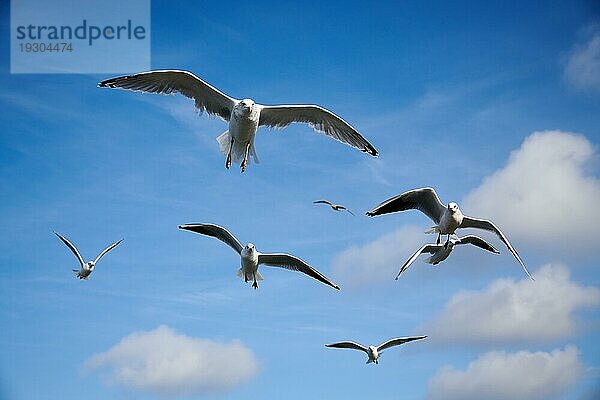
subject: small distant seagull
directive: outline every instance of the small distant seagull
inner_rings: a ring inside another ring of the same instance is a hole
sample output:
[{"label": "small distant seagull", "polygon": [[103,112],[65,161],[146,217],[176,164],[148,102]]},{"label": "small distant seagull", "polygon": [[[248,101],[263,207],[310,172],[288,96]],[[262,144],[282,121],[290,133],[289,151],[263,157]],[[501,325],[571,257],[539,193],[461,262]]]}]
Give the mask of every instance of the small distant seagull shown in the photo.
[{"label": "small distant seagull", "polygon": [[363,351],[368,354],[368,359],[366,363],[373,363],[378,364],[378,359],[381,355],[385,349],[403,344],[411,341],[423,339],[428,336],[417,336],[413,337],[394,338],[383,343],[378,346],[369,346],[368,348],[360,344],[351,341],[347,341],[324,345],[327,347],[334,348],[343,348],[359,350]]},{"label": "small distant seagull", "polygon": [[212,115],[217,116],[229,124],[229,129],[217,138],[221,151],[226,157],[226,169],[230,168],[232,162],[241,163],[241,171],[245,171],[250,154],[256,163],[259,163],[254,144],[254,140],[257,129],[261,126],[281,129],[293,123],[306,123],[315,130],[323,133],[341,142],[374,156],[378,155],[377,150],[354,128],[341,118],[330,111],[317,105],[285,105],[269,106],[258,104],[250,99],[239,100],[225,94],[188,71],[178,70],[157,70],[126,76],[122,76],[102,81],[97,85],[101,87],[118,88],[152,93],[167,94],[179,93],[194,100],[196,108],[201,112],[205,111]]},{"label": "small distant seagull", "polygon": [[412,255],[401,268],[395,279],[397,280],[402,273],[409,268],[409,267],[417,258],[421,253],[428,253],[433,255],[423,261],[435,265],[448,258],[455,245],[471,244],[493,253],[499,254],[498,250],[484,240],[474,235],[469,235],[461,238],[450,238],[446,244],[427,244],[423,246]]},{"label": "small distant seagull", "polygon": [[252,288],[258,289],[258,285],[257,281],[263,279],[258,270],[259,265],[264,265],[284,268],[290,270],[301,272],[340,291],[340,287],[334,284],[318,271],[310,266],[300,259],[288,254],[272,253],[274,254],[262,253],[257,251],[254,244],[250,243],[244,246],[227,230],[220,226],[212,224],[187,224],[185,225],[179,225],[179,229],[186,230],[205,235],[214,237],[224,242],[236,251],[241,257],[241,266],[236,275],[243,278],[245,282],[253,280]]},{"label": "small distant seagull", "polygon": [[475,228],[487,230],[495,233],[502,241],[520,264],[529,277],[534,280],[516,251],[502,232],[490,220],[479,219],[463,215],[457,204],[453,202],[448,203],[447,207],[442,203],[433,188],[422,188],[411,190],[391,198],[380,204],[372,210],[365,214],[369,216],[374,216],[412,209],[416,209],[424,213],[437,224],[426,233],[438,233],[437,244],[440,244],[440,235],[449,235],[446,244],[448,244],[450,237],[459,228]]},{"label": "small distant seagull", "polygon": [[54,232],[58,237],[73,253],[77,258],[79,262],[81,267],[79,270],[73,268],[73,271],[78,279],[87,279],[94,269],[96,264],[104,255],[113,249],[121,243],[124,240],[122,239],[112,244],[105,249],[97,256],[95,260],[91,261],[85,262],[77,249],[71,242],[57,232]]},{"label": "small distant seagull", "polygon": [[326,200],[320,200],[312,202],[315,204],[326,204],[330,206],[333,210],[338,211],[345,210],[349,213],[354,216],[356,214],[352,213],[349,209],[348,210],[345,206],[337,204],[334,204]]}]

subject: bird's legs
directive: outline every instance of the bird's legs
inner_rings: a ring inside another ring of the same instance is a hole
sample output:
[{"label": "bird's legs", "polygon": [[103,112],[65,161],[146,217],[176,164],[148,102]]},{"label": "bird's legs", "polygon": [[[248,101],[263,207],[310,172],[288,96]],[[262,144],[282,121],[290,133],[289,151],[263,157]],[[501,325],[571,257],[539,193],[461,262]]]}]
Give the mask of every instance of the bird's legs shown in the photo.
[{"label": "bird's legs", "polygon": [[251,145],[250,140],[246,145],[245,151],[244,158],[241,164],[241,171],[244,172],[247,166],[249,153],[250,145]]},{"label": "bird's legs", "polygon": [[253,282],[252,286],[254,289],[258,289],[258,285],[256,276],[256,272],[254,273],[253,274]]},{"label": "bird's legs", "polygon": [[234,140],[233,135],[231,138],[229,150],[227,155],[226,164],[226,169],[229,169],[231,165],[232,161],[232,151],[234,143]]},{"label": "bird's legs", "polygon": [[441,244],[440,243],[441,232],[440,234],[438,231],[438,236],[436,242],[437,245]]},{"label": "bird's legs", "polygon": [[447,247],[449,243],[450,234],[448,234],[447,237],[447,239],[444,245],[444,248],[448,248]]}]

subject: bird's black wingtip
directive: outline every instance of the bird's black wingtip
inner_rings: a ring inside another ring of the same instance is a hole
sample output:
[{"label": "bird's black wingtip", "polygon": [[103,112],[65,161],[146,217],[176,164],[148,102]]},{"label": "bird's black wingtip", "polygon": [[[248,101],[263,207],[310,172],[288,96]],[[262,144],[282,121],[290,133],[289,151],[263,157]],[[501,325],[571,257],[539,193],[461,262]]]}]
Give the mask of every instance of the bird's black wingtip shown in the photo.
[{"label": "bird's black wingtip", "polygon": [[368,211],[364,214],[367,216],[372,217],[376,216],[375,212],[373,211]]},{"label": "bird's black wingtip", "polygon": [[370,155],[374,157],[378,157],[379,153],[378,152],[375,148],[371,147],[367,147],[369,148],[363,148],[362,151],[369,154]]},{"label": "bird's black wingtip", "polygon": [[116,86],[116,80],[119,78],[113,78],[105,80],[104,80],[98,83],[97,86],[98,87],[102,87],[115,88]]},{"label": "bird's black wingtip", "polygon": [[335,285],[333,285],[333,288],[338,290],[342,290],[341,289],[339,286]]}]

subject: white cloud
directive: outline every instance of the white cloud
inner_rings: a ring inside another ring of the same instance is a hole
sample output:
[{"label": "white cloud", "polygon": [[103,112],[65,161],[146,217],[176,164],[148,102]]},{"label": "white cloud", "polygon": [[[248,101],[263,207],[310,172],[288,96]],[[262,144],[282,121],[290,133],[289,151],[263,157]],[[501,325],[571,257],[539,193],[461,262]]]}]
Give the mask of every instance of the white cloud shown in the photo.
[{"label": "white cloud", "polygon": [[567,62],[564,73],[566,78],[571,84],[580,89],[591,89],[600,90],[600,32],[595,32],[585,44],[576,45],[572,51]]},{"label": "white cloud", "polygon": [[253,352],[247,348],[238,340],[227,344],[199,338],[194,338],[180,334],[166,326],[162,325],[152,331],[136,332],[125,337],[117,344],[105,352],[93,356],[84,363],[87,369],[109,369],[110,378],[126,388],[143,391],[165,396],[188,395],[210,393],[232,389],[247,381],[257,373],[258,367]]},{"label": "white cloud", "polygon": [[429,381],[427,399],[461,400],[480,399],[494,400],[507,399],[513,400],[526,399],[549,399],[558,397],[582,376],[584,369],[579,359],[579,353],[577,348],[573,346],[567,346],[564,350],[556,349],[550,353],[521,351],[516,353],[490,352],[481,355],[469,364],[466,370],[458,370],[452,367],[445,367],[439,370]]},{"label": "white cloud", "polygon": [[405,226],[394,232],[383,235],[372,241],[360,246],[353,246],[344,250],[333,259],[331,269],[333,277],[344,285],[349,287],[366,286],[372,283],[388,280],[392,281],[401,266],[428,238],[423,233],[425,229],[412,226]]},{"label": "white cloud", "polygon": [[426,331],[432,341],[462,343],[488,343],[551,340],[564,338],[576,333],[578,326],[574,313],[581,308],[598,306],[600,302],[600,288],[581,286],[571,280],[568,269],[563,266],[545,265],[534,274],[536,281],[532,282],[526,277],[516,282],[509,279],[500,279],[495,281],[482,291],[461,291],[454,295],[439,314],[427,325]]},{"label": "white cloud", "polygon": [[597,246],[597,228],[600,224],[600,213],[598,209],[600,202],[600,181],[595,177],[588,174],[588,167],[597,154],[592,143],[582,135],[558,131],[533,132],[518,149],[512,152],[506,165],[484,180],[480,186],[468,194],[460,208],[468,214],[493,219],[516,245],[521,241],[545,247],[551,247],[555,252],[565,248],[572,254],[576,251],[588,250]]}]

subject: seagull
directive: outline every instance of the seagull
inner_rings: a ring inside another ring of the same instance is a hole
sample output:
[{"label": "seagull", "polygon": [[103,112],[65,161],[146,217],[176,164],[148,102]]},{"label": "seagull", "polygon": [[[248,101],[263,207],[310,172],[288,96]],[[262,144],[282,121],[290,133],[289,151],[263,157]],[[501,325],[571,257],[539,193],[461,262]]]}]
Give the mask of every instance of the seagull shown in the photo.
[{"label": "seagull", "polygon": [[334,348],[345,348],[359,350],[364,351],[368,356],[367,364],[372,363],[378,364],[378,359],[381,355],[385,349],[403,344],[411,341],[423,339],[428,336],[416,336],[414,337],[407,337],[397,338],[391,339],[383,343],[378,346],[369,346],[368,348],[360,344],[351,341],[347,341],[324,345],[327,347]]},{"label": "seagull", "polygon": [[345,207],[345,206],[337,204],[334,204],[326,200],[319,200],[312,203],[317,204],[326,204],[330,206],[334,211],[338,211],[345,210],[349,213],[354,216],[355,214]]},{"label": "seagull", "polygon": [[300,259],[291,255],[278,253],[261,253],[257,251],[254,244],[250,243],[244,246],[226,229],[220,226],[212,224],[186,224],[184,225],[179,225],[179,229],[186,230],[205,235],[214,237],[224,242],[237,252],[241,258],[241,266],[236,275],[243,278],[245,282],[253,280],[252,288],[258,289],[258,285],[257,281],[263,279],[258,270],[259,265],[265,265],[274,267],[278,267],[301,272],[340,291],[340,287],[334,284],[323,275]]},{"label": "seagull", "polygon": [[437,233],[438,235],[436,244],[440,244],[440,235],[449,235],[445,245],[449,244],[450,236],[455,234],[456,229],[461,228],[475,228],[487,230],[495,233],[507,247],[519,263],[530,278],[534,280],[515,249],[510,243],[506,237],[494,223],[488,220],[475,218],[463,215],[457,203],[451,201],[446,207],[441,201],[433,188],[421,188],[408,191],[384,201],[372,210],[365,214],[372,217],[374,216],[412,209],[416,209],[424,213],[437,224],[425,233]]},{"label": "seagull", "polygon": [[112,244],[105,249],[92,261],[85,262],[76,247],[67,239],[58,233],[54,231],[54,232],[58,237],[73,253],[77,258],[81,266],[80,270],[74,269],[73,270],[77,278],[87,280],[89,276],[94,270],[95,266],[102,257],[121,243],[124,240],[122,239]]},{"label": "seagull", "polygon": [[499,254],[498,250],[481,238],[473,235],[469,235],[461,238],[451,238],[447,244],[427,244],[423,246],[412,255],[401,268],[395,279],[397,280],[402,273],[409,268],[409,267],[417,258],[421,253],[429,253],[433,255],[424,260],[426,262],[435,265],[448,258],[455,245],[467,244],[471,244],[493,253]]},{"label": "seagull", "polygon": [[99,82],[98,87],[120,88],[129,90],[163,94],[179,93],[194,100],[196,107],[200,113],[205,111],[229,123],[229,129],[217,138],[221,152],[226,156],[226,169],[230,168],[232,160],[236,163],[241,163],[241,172],[245,171],[250,155],[254,159],[255,163],[259,162],[254,145],[254,140],[257,129],[261,126],[281,129],[295,122],[306,123],[315,130],[376,157],[378,152],[355,128],[329,110],[316,105],[281,105],[269,106],[256,103],[251,99],[240,100],[230,97],[188,71],[180,70],[157,70],[125,76],[117,77]]}]

